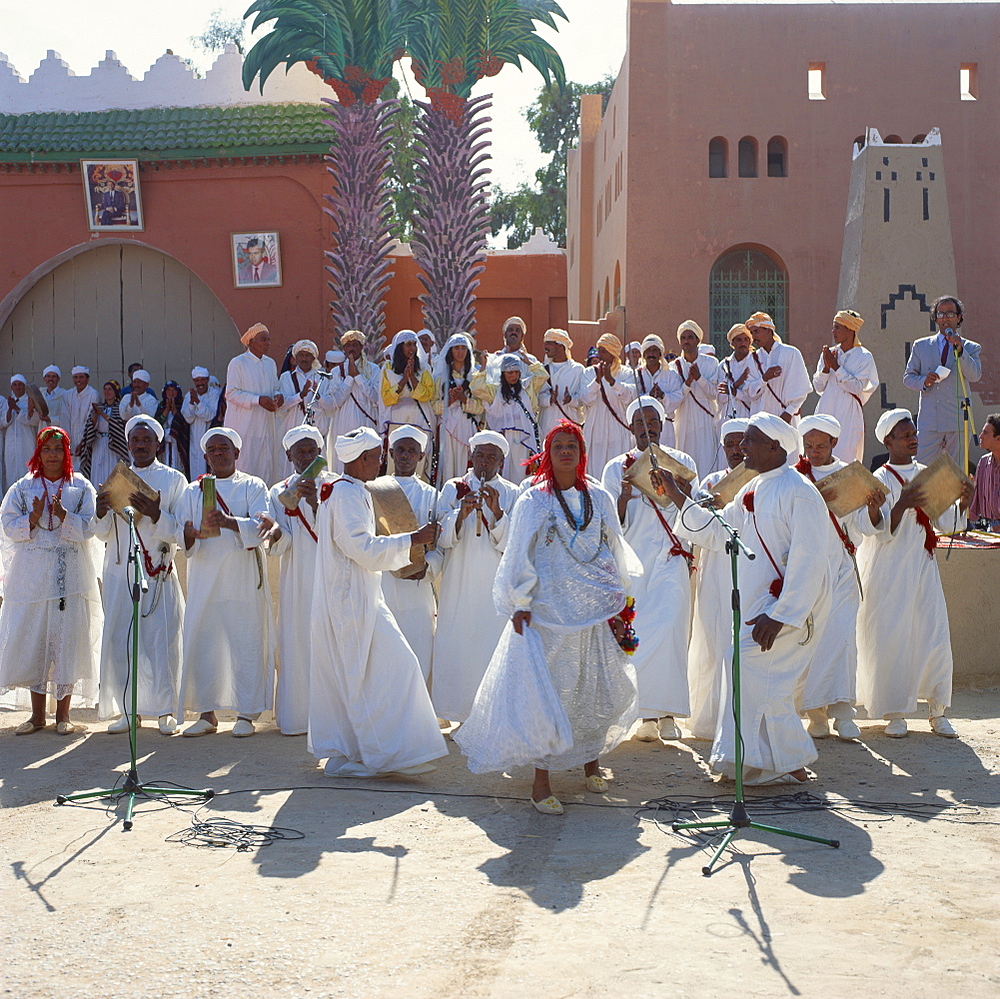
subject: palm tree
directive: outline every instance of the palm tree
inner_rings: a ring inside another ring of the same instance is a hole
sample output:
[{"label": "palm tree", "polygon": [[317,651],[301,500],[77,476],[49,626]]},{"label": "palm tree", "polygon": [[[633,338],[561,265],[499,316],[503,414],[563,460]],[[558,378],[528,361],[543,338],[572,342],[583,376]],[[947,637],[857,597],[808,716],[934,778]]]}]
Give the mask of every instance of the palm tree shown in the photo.
[{"label": "palm tree", "polygon": [[556,49],[536,34],[537,22],[557,30],[555,15],[567,19],[556,0],[400,0],[400,10],[414,77],[427,93],[428,103],[417,102],[424,113],[418,123],[417,206],[412,247],[426,293],[421,296],[425,323],[442,345],[452,333],[475,330],[475,291],[484,268],[489,221],[487,169],[489,120],[483,113],[491,106],[489,95],[470,99],[472,86],[481,79],[494,76],[509,62],[522,68],[522,58],[536,68],[547,84],[565,82],[565,71]]},{"label": "palm tree", "polygon": [[267,77],[282,63],[287,69],[301,61],[333,89],[338,100],[327,100],[333,137],[328,170],[333,178],[333,193],[325,195],[325,211],[334,222],[334,249],[325,253],[335,299],[331,304],[337,337],[352,328],[364,331],[372,350],[380,344],[385,331],[385,296],[392,273],[390,267],[392,200],[387,180],[391,118],[400,110],[397,100],[381,100],[382,91],[392,78],[392,63],[402,54],[402,24],[398,12],[399,0],[255,0],[244,16],[245,20],[256,14],[252,30],[274,20],[274,28],[248,51],[243,68],[243,84],[248,90],[257,77],[262,91]]}]

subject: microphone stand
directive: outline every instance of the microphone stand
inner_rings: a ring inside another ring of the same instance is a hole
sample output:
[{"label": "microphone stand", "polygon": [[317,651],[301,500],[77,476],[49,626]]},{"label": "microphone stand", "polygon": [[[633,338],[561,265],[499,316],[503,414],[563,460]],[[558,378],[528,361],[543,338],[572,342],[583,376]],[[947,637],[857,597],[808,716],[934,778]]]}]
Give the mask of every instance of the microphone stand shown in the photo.
[{"label": "microphone stand", "polygon": [[743,744],[741,718],[740,632],[741,622],[741,609],[738,572],[738,559],[741,551],[750,561],[757,557],[740,539],[739,532],[728,523],[712,505],[704,506],[722,526],[728,535],[725,550],[730,557],[732,581],[732,709],[735,731],[735,799],[728,818],[671,824],[673,831],[717,829],[724,831],[724,835],[709,863],[701,868],[703,875],[709,877],[721,855],[740,830],[752,829],[823,844],[839,849],[839,840],[832,840],[784,829],[752,820],[745,806],[743,775]]},{"label": "microphone stand", "polygon": [[144,785],[139,779],[137,769],[137,699],[139,632],[141,593],[148,592],[148,584],[142,572],[141,547],[135,525],[135,511],[130,507],[126,507],[125,512],[130,534],[128,564],[132,569],[131,598],[132,602],[131,647],[131,658],[129,678],[131,693],[129,740],[130,748],[130,767],[121,786],[65,795],[57,795],[56,805],[99,798],[126,798],[126,809],[123,821],[123,831],[130,831],[133,826],[133,812],[137,795],[168,797],[173,796],[192,796],[209,800],[215,795],[212,789],[197,790],[183,787],[163,787]]}]

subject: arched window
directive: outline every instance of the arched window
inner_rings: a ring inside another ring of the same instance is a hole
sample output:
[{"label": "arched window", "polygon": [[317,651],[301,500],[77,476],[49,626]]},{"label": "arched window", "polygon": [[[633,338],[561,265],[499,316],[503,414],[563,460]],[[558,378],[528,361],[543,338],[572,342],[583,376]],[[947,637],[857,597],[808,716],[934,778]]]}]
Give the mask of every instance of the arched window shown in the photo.
[{"label": "arched window", "polygon": [[709,178],[725,178],[728,173],[728,144],[725,138],[717,136],[711,139],[709,145]]},{"label": "arched window", "polygon": [[603,313],[606,314],[611,311],[611,305],[609,285],[609,280],[606,278],[604,285],[603,297],[604,305]]},{"label": "arched window", "polygon": [[885,144],[902,144],[902,140],[900,136],[896,135],[889,135],[883,139]]},{"label": "arched window", "polygon": [[594,320],[598,320],[601,315],[601,296],[599,291],[596,297]]},{"label": "arched window", "polygon": [[745,137],[739,140],[738,149],[738,177],[757,177],[758,173],[757,169],[758,147],[756,139],[749,137]]},{"label": "arched window", "polygon": [[855,149],[859,151],[865,147],[866,143],[866,137],[863,133],[855,138],[852,145]]},{"label": "arched window", "polygon": [[621,272],[620,261],[616,265],[614,276],[614,307],[620,307],[622,303]]},{"label": "arched window", "polygon": [[787,177],[787,142],[782,136],[774,136],[767,143],[767,177]]},{"label": "arched window", "polygon": [[779,335],[784,335],[787,325],[787,272],[778,259],[766,249],[746,246],[728,250],[718,257],[711,270],[709,293],[710,332],[712,341],[721,357],[726,344],[725,335],[734,324],[743,322],[756,311],[765,311],[774,319]]},{"label": "arched window", "polygon": [[926,138],[926,133],[922,133],[915,136],[912,140],[912,144],[918,144],[923,143]]}]

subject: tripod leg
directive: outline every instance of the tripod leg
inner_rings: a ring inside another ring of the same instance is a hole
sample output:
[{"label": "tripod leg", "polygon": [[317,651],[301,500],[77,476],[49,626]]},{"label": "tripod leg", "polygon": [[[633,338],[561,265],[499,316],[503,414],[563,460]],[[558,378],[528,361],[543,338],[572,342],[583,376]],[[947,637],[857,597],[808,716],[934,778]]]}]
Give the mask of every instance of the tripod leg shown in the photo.
[{"label": "tripod leg", "polygon": [[719,845],[709,863],[702,868],[703,875],[707,877],[711,876],[713,872],[713,868],[738,831],[736,828],[731,828],[726,834]]},{"label": "tripod leg", "polygon": [[749,825],[751,828],[784,836],[819,843],[830,846],[834,848],[839,848],[840,844],[839,840],[833,840],[802,833],[792,831],[769,825],[751,821]]},{"label": "tripod leg", "polygon": [[134,789],[127,792],[126,813],[123,822],[123,830],[130,831],[134,825],[132,819],[135,801],[136,792]]}]

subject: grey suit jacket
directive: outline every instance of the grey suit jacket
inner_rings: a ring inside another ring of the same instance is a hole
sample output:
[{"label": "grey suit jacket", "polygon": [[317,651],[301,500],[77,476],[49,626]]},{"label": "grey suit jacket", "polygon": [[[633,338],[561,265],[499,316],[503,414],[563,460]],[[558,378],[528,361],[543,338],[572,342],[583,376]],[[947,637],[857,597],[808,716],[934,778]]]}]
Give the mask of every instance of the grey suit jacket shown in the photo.
[{"label": "grey suit jacket", "polygon": [[[940,349],[936,335],[917,340],[913,343],[903,377],[904,387],[920,393],[917,421],[918,430],[945,432],[958,430],[958,393],[954,351],[949,347],[946,365],[953,373],[925,390],[923,386],[925,376],[940,367]],[[982,372],[979,344],[965,339],[961,357],[962,371],[967,383],[979,382]]]}]

